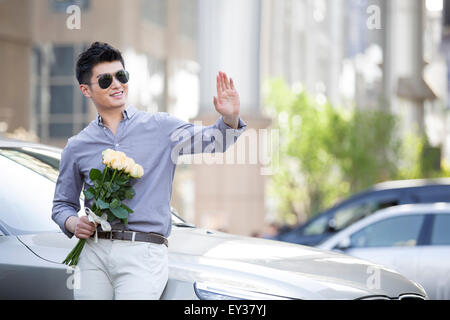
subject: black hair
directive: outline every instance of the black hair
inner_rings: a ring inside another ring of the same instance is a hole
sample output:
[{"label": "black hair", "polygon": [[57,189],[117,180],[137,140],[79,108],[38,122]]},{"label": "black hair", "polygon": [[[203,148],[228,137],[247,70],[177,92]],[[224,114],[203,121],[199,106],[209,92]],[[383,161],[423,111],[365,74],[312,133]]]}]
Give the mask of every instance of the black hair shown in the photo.
[{"label": "black hair", "polygon": [[90,47],[79,55],[76,64],[76,76],[79,84],[87,84],[92,76],[92,69],[98,64],[104,62],[120,61],[125,69],[124,61],[121,52],[110,45],[106,43],[100,42],[93,42]]}]

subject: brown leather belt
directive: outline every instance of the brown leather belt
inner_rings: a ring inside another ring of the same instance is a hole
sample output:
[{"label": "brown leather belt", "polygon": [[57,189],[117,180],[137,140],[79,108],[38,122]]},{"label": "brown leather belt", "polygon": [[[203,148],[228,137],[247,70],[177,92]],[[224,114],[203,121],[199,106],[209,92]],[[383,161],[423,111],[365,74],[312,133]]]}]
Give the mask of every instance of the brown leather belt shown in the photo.
[{"label": "brown leather belt", "polygon": [[[168,248],[168,239],[163,236],[159,234],[155,233],[149,233],[129,231],[112,230],[111,232],[98,231],[98,238],[102,239],[119,240],[139,241],[144,242],[148,242],[158,244],[165,244]],[[95,236],[95,232],[92,236],[93,237]]]}]

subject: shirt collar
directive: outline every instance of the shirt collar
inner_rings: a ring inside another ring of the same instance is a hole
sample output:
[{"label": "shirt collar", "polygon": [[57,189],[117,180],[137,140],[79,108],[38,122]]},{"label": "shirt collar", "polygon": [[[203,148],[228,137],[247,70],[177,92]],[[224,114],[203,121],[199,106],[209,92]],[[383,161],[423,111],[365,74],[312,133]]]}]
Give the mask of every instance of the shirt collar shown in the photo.
[{"label": "shirt collar", "polygon": [[[128,119],[128,120],[132,118],[133,116],[137,111],[137,109],[133,106],[130,105],[124,110],[122,112],[124,119]],[[99,113],[97,113],[97,124],[101,126],[103,125],[102,119]]]}]

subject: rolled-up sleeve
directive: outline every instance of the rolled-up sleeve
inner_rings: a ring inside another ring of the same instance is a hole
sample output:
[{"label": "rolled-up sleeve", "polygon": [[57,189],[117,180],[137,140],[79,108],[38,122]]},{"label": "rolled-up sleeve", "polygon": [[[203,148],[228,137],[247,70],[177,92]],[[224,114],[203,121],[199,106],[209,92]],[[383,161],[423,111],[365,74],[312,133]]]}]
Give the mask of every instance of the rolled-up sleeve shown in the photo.
[{"label": "rolled-up sleeve", "polygon": [[55,221],[63,232],[70,238],[74,235],[65,228],[65,221],[71,216],[78,216],[77,212],[80,210],[80,195],[83,183],[83,181],[77,164],[75,155],[71,148],[70,139],[61,155],[60,170],[56,185],[54,197],[53,201],[52,216],[53,221]]},{"label": "rolled-up sleeve", "polygon": [[225,123],[221,115],[214,125],[209,126],[205,126],[197,124],[193,124],[161,112],[157,116],[158,123],[165,139],[169,139],[171,147],[180,155],[189,154],[206,153],[225,152],[230,146],[236,142],[238,137],[244,132],[247,126],[245,122],[240,117],[237,129],[232,128]]}]

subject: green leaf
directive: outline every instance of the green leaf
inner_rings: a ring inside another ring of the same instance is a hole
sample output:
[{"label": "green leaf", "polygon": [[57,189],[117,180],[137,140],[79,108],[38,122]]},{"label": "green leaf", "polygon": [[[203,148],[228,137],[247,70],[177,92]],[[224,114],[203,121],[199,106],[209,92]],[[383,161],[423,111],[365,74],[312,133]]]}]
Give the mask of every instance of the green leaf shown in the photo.
[{"label": "green leaf", "polygon": [[100,189],[102,186],[101,181],[97,180],[93,181],[94,183],[94,188],[96,189]]},{"label": "green leaf", "polygon": [[123,208],[129,212],[129,213],[133,213],[134,211],[124,204],[122,202],[121,207]]},{"label": "green leaf", "polygon": [[95,193],[94,189],[91,187],[87,188],[89,189],[83,191],[85,198],[88,200],[92,199],[94,197]]},{"label": "green leaf", "polygon": [[101,199],[97,199],[96,202],[97,206],[101,209],[107,209],[109,208],[109,204]]},{"label": "green leaf", "polygon": [[120,206],[116,208],[110,208],[111,211],[117,218],[122,219],[127,218],[128,216],[128,211]]},{"label": "green leaf", "polygon": [[110,206],[111,210],[112,209],[119,207],[121,205],[121,201],[118,199],[116,198],[112,200],[109,206]]},{"label": "green leaf", "polygon": [[89,173],[89,178],[93,181],[101,179],[102,175],[101,171],[97,169],[91,169]]},{"label": "green leaf", "polygon": [[117,191],[121,188],[120,187],[118,184],[114,183],[113,183],[110,188],[110,191],[113,192]]},{"label": "green leaf", "polygon": [[125,197],[128,199],[132,199],[134,196],[136,194],[134,189],[132,188],[131,188],[125,191]]},{"label": "green leaf", "polygon": [[124,185],[129,181],[129,177],[126,175],[122,175],[124,176],[120,176],[118,179],[117,178],[115,182],[119,185]]},{"label": "green leaf", "polygon": [[107,217],[108,222],[111,222],[115,220],[116,218],[114,214],[110,211],[109,210],[107,211],[108,219]]}]

